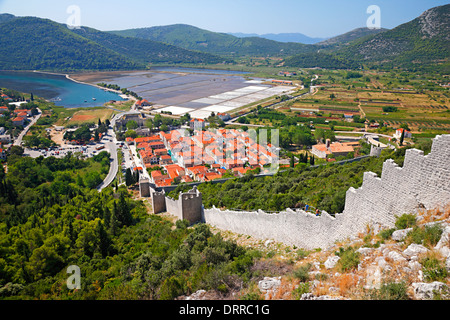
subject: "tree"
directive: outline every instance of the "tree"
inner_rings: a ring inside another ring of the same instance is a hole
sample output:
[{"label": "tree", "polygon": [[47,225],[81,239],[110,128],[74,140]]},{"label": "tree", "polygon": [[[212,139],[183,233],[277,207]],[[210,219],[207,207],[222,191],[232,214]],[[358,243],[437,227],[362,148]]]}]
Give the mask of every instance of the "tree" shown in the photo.
[{"label": "tree", "polygon": [[295,159],[293,154],[292,153],[290,160],[290,167],[293,168],[295,167]]},{"label": "tree", "polygon": [[99,186],[102,182],[102,180],[99,173],[95,171],[93,171],[88,173],[87,173],[84,180],[85,183],[88,188],[93,189]]},{"label": "tree", "polygon": [[133,185],[134,180],[133,177],[132,173],[130,168],[127,168],[125,174],[125,180],[126,184],[128,187],[132,185]]},{"label": "tree", "polygon": [[118,204],[117,205],[117,209],[116,216],[120,226],[130,226],[132,223],[132,215],[130,209],[123,193],[121,193]]},{"label": "tree", "polygon": [[403,130],[400,138],[400,143],[399,141],[401,147],[402,145],[403,147],[403,144],[405,136],[405,130]]},{"label": "tree", "polygon": [[137,122],[135,120],[131,120],[127,122],[126,126],[128,130],[133,130],[138,128],[139,127]]},{"label": "tree", "polygon": [[148,119],[147,121],[146,119],[145,125],[148,129],[153,130],[154,124],[152,119]]},{"label": "tree", "polygon": [[96,142],[100,141],[100,138],[98,130],[95,130],[94,135],[94,141]]}]

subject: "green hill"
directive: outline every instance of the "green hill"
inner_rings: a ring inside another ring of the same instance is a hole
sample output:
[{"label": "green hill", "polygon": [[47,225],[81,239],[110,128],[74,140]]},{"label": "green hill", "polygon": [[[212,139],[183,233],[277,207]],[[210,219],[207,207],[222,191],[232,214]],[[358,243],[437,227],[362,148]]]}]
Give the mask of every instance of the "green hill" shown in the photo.
[{"label": "green hill", "polygon": [[140,63],[200,63],[219,63],[224,61],[224,59],[207,53],[183,49],[179,47],[145,39],[135,38],[119,36],[114,34],[103,32],[87,27],[73,30],[73,32],[79,35],[131,59]]},{"label": "green hill", "polygon": [[217,54],[229,56],[241,56],[245,55],[264,56],[270,55],[274,56],[278,55],[285,56],[291,55],[302,52],[310,52],[314,47],[298,43],[284,43],[257,37],[239,38],[229,34],[213,32],[188,25],[179,24],[174,25],[153,27],[147,28],[123,30],[124,31],[112,31],[112,33],[123,36],[139,38],[162,42],[184,48],[190,50],[196,50],[213,54]]},{"label": "green hill", "polygon": [[361,38],[372,36],[386,31],[389,29],[380,28],[382,29],[371,29],[364,27],[366,28],[358,28],[346,33],[326,40],[321,42],[317,43],[318,46],[325,47],[331,47],[335,48],[347,45],[356,40],[363,39]]},{"label": "green hill", "polygon": [[419,17],[409,22],[387,31],[383,30],[373,35],[369,35],[359,32],[360,38],[349,42],[353,37],[349,34],[329,40],[315,46],[319,53],[309,54],[300,54],[286,59],[285,65],[295,67],[311,67],[338,68],[345,67],[352,68],[356,65],[366,65],[370,67],[380,67],[386,69],[397,67],[411,69],[424,69],[449,68],[450,44],[450,5],[445,5],[427,10]]},{"label": "green hill", "polygon": [[394,67],[419,68],[424,66],[437,65],[448,59],[450,55],[450,5],[446,5],[427,10],[419,17],[407,23],[401,25],[391,30],[370,37],[355,41],[346,48],[337,51],[336,54],[344,58],[351,58],[359,61],[389,68]]},{"label": "green hill", "polygon": [[339,57],[339,56],[330,53],[320,52],[314,52],[312,53],[305,53],[292,56],[285,59],[285,65],[290,67],[313,68],[317,67],[329,69],[356,69],[361,67],[361,63],[352,59]]},{"label": "green hill", "polygon": [[179,63],[183,62],[190,63],[212,63],[223,62],[222,58],[199,52],[194,52],[148,40],[126,38],[106,33],[89,28],[83,28],[76,30],[71,30],[65,25],[54,22],[50,20],[31,17],[12,18],[2,15],[5,19],[0,25],[0,69],[7,70],[63,70],[67,71],[76,70],[120,70],[145,68],[149,63]]}]

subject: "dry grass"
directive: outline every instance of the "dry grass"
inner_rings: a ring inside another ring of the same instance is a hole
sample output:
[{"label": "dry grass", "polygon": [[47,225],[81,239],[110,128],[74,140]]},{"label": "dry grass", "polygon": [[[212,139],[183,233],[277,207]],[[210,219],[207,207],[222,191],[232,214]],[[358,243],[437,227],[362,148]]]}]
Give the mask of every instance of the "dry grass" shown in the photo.
[{"label": "dry grass", "polygon": [[113,110],[105,108],[100,108],[102,109],[85,110],[79,111],[74,114],[72,118],[68,121],[66,125],[80,125],[86,123],[93,122],[97,123],[99,118],[103,123],[106,119],[110,119],[114,112]]}]

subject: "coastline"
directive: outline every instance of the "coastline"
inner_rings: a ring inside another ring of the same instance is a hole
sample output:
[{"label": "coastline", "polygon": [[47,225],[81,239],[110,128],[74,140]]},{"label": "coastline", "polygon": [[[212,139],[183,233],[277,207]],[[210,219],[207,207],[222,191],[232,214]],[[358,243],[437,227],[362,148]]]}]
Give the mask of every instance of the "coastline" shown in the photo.
[{"label": "coastline", "polygon": [[123,98],[127,100],[132,100],[137,101],[137,99],[132,96],[128,95],[124,95],[121,91],[108,88],[105,88],[93,83],[85,82],[75,79],[69,74],[41,71],[33,70],[30,72],[36,73],[47,74],[52,75],[63,76],[67,79],[74,82],[79,84],[92,86],[102,90],[112,92],[117,94]]}]

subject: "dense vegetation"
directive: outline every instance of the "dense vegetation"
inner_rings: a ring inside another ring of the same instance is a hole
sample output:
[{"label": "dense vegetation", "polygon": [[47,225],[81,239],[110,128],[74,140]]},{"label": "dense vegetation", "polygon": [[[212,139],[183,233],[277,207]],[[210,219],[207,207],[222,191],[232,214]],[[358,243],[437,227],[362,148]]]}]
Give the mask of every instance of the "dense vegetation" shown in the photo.
[{"label": "dense vegetation", "polygon": [[361,62],[373,64],[374,66],[389,69],[401,67],[412,70],[419,70],[425,68],[432,68],[436,69],[439,65],[448,69],[448,58],[450,54],[450,48],[448,44],[449,17],[450,5],[445,5],[430,9],[421,16],[407,23],[401,25],[389,31],[383,32],[368,38],[363,38],[355,41],[347,47],[337,51],[336,54],[341,57],[347,59],[354,59]]},{"label": "dense vegetation", "polygon": [[[214,289],[221,293],[239,287],[250,278],[255,253],[246,250],[229,241],[224,241],[220,235],[213,235],[205,224],[189,229],[184,221],[177,222],[176,229],[170,221],[157,216],[148,216],[144,203],[132,199],[124,186],[114,190],[110,187],[100,193],[89,186],[89,178],[98,163],[104,163],[105,159],[102,154],[91,160],[82,160],[72,156],[59,160],[52,157],[45,159],[22,158],[17,155],[10,157],[7,174],[2,169],[0,176],[0,299],[171,299],[179,295],[192,293],[200,289]],[[72,264],[81,268],[81,290],[71,291],[66,287],[67,269]]]},{"label": "dense vegetation", "polygon": [[329,69],[355,69],[360,68],[361,64],[353,59],[344,58],[328,53],[316,52],[314,53],[306,53],[295,55],[286,59],[285,60],[285,64],[291,67],[308,68],[312,68],[319,67]]},{"label": "dense vegetation", "polygon": [[284,43],[257,37],[239,38],[228,34],[212,32],[188,25],[176,24],[177,25],[161,26],[148,28],[134,29],[119,31],[115,31],[112,33],[124,36],[145,39],[166,43],[190,50],[195,50],[215,54],[239,56],[247,55],[258,56],[285,56],[307,51],[308,52],[314,50],[312,46],[296,43]]},{"label": "dense vegetation", "polygon": [[[279,211],[289,208],[302,208],[306,204],[326,211],[331,214],[340,213],[344,210],[346,192],[351,187],[357,188],[361,186],[364,172],[371,171],[381,175],[382,165],[386,159],[391,158],[401,165],[405,154],[405,148],[397,151],[385,150],[382,157],[366,159],[361,161],[343,165],[333,164],[312,168],[305,164],[296,165],[295,169],[290,168],[271,177],[255,178],[250,174],[242,178],[230,180],[223,184],[213,184],[207,183],[198,187],[202,193],[204,206],[208,208],[213,206],[220,207],[225,207],[229,209]],[[415,146],[430,151],[430,143],[422,146]]]},{"label": "dense vegetation", "polygon": [[171,45],[146,39],[133,38],[129,37],[124,37],[109,33],[99,31],[91,28],[83,27],[73,32],[100,45],[116,52],[132,60],[145,65],[151,63],[216,63],[223,62],[224,59],[210,54],[196,51],[192,51]]},{"label": "dense vegetation", "polygon": [[236,57],[285,57],[284,67],[309,68],[313,67],[351,69],[365,67],[381,69],[403,68],[411,70],[449,70],[448,21],[450,5],[444,5],[429,10],[416,19],[390,30],[372,30],[361,28],[321,43],[312,45],[279,42],[258,37],[239,38],[229,34],[217,33],[182,24],[167,26],[106,32],[84,27],[70,31],[66,26],[47,20],[29,17],[15,18],[8,15],[0,15],[0,42],[6,44],[0,48],[0,69],[109,70],[145,68],[150,63],[169,63],[214,64],[233,61]]},{"label": "dense vegetation", "polygon": [[30,17],[23,17],[9,20],[0,24],[0,43],[4,44],[0,47],[0,69],[11,70],[109,70],[140,69],[144,68],[150,63],[160,62],[173,63],[187,62],[196,63],[213,63],[222,62],[223,59],[204,53],[194,52],[148,40],[127,38],[122,37],[102,32],[89,28],[85,28],[70,30],[64,25],[49,20]]},{"label": "dense vegetation", "polygon": [[49,20],[27,17],[22,18],[17,18],[0,25],[0,41],[3,45],[0,48],[0,55],[2,58],[0,62],[0,69],[11,70],[76,70],[95,69],[99,70],[106,69],[132,69],[142,67],[142,66],[119,54],[87,39],[76,35],[66,27]]}]

